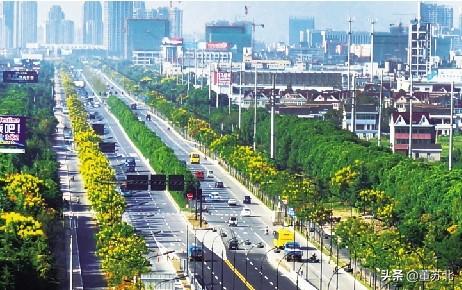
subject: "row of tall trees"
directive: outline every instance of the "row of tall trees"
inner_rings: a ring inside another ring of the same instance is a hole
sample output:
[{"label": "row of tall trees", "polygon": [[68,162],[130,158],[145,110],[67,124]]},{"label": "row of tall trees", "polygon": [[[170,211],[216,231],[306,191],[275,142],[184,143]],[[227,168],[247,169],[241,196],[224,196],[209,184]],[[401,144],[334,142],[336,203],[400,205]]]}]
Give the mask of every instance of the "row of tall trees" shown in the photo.
[{"label": "row of tall trees", "polygon": [[57,268],[51,252],[59,250],[60,225],[59,220],[62,201],[62,196],[59,190],[56,157],[52,149],[52,135],[55,129],[56,121],[52,113],[53,103],[51,92],[51,77],[53,73],[53,67],[48,63],[42,62],[38,84],[22,85],[0,84],[0,115],[18,115],[27,117],[26,145],[24,154],[0,154],[0,289],[29,289],[33,284],[35,289],[58,289]]},{"label": "row of tall trees", "polygon": [[[413,263],[419,269],[424,263],[428,269],[449,269],[457,274],[460,270],[462,255],[460,249],[462,245],[460,222],[461,181],[460,170],[447,171],[442,165],[413,161],[362,141],[349,132],[337,129],[333,124],[323,121],[299,119],[291,116],[276,116],[277,147],[275,160],[266,159],[265,163],[272,164],[277,170],[276,174],[264,174],[269,180],[251,179],[261,185],[270,194],[281,196],[285,189],[294,187],[287,184],[291,177],[300,172],[307,176],[307,184],[314,184],[315,190],[309,190],[310,186],[290,195],[289,203],[294,207],[299,218],[307,218],[321,221],[326,212],[316,205],[314,210],[304,211],[304,204],[322,205],[335,198],[345,204],[372,213],[379,228],[366,238],[363,232],[354,230],[355,223],[353,218],[340,224],[337,235],[350,250],[354,248],[352,235],[373,240],[362,244],[373,250],[387,252],[376,245],[385,236],[390,237],[404,249],[411,248],[423,253],[420,264]],[[246,158],[252,154],[266,156],[269,145],[269,114],[263,110],[258,111],[257,153],[247,147],[253,141],[251,137],[253,114],[247,111],[243,113],[241,130],[236,130],[237,119],[225,110],[210,110],[207,90],[192,90],[184,102],[183,120],[187,118],[189,131],[204,144],[210,145],[224,158],[249,177],[260,176],[258,171],[262,164],[249,170],[251,162],[255,164],[255,158]],[[149,103],[172,120],[175,113],[180,114],[178,95],[172,99],[171,92],[176,80],[169,79],[152,83],[144,93],[151,96]],[[434,283],[434,289],[443,289],[445,281]],[[412,258],[398,253],[401,263]],[[191,123],[200,125],[203,130],[190,128]],[[361,261],[366,267],[373,266],[365,261]],[[389,252],[390,259],[397,254]],[[209,138],[204,137],[206,130]],[[176,91],[182,91],[181,85]]]},{"label": "row of tall trees", "polygon": [[84,181],[87,196],[95,213],[99,228],[97,235],[97,254],[100,259],[110,286],[135,287],[140,285],[135,285],[141,274],[148,271],[149,262],[146,258],[148,251],[144,239],[136,234],[131,226],[121,220],[125,209],[125,200],[117,189],[115,173],[106,157],[99,149],[100,138],[95,133],[87,120],[88,116],[83,104],[76,96],[72,81],[67,73],[62,72],[61,77],[65,89],[75,143],[80,163],[79,169]]},{"label": "row of tall trees", "polygon": [[[138,120],[134,112],[121,100],[114,96],[110,96],[108,102],[111,112],[115,115],[130,138],[148,160],[153,169],[159,174],[172,175],[183,175],[185,179],[186,188],[193,186],[193,175],[187,168],[185,164],[181,162],[171,149],[163,143],[161,139],[142,122]],[[185,192],[169,192],[181,208],[184,208],[187,204],[185,196]]]}]

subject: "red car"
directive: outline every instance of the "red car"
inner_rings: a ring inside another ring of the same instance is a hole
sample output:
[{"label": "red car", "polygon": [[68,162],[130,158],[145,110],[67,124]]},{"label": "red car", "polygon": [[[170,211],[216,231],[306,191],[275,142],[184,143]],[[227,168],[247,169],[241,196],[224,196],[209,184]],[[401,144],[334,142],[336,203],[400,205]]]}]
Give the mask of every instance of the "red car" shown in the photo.
[{"label": "red car", "polygon": [[197,179],[197,180],[202,181],[205,179],[204,172],[202,171],[196,171],[194,174]]}]

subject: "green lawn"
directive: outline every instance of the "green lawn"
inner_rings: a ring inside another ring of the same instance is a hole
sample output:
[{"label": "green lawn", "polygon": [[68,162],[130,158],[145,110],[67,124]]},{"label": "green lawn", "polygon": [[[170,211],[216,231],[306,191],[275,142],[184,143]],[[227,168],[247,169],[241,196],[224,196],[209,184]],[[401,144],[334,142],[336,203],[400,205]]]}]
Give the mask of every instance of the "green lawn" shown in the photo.
[{"label": "green lawn", "polygon": [[[453,159],[453,164],[455,168],[462,168],[462,162],[461,160],[457,160],[457,153],[454,153],[454,152],[458,150],[462,150],[462,134],[455,134],[453,138],[453,156],[456,159]],[[439,136],[437,140],[437,144],[441,144],[442,148],[442,153],[441,157],[443,162],[447,162],[449,153],[449,137],[445,136]]]}]

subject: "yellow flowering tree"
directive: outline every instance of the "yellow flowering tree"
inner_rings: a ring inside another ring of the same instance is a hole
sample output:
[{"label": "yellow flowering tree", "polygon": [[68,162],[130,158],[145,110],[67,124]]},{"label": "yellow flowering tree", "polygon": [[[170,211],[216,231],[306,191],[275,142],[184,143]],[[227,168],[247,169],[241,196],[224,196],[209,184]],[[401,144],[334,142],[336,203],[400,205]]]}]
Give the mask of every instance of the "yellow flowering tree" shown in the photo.
[{"label": "yellow flowering tree", "polygon": [[44,186],[44,182],[35,176],[28,174],[22,173],[10,174],[3,179],[6,184],[4,188],[8,199],[12,202],[19,211],[24,212],[29,212],[31,211],[37,213],[43,210],[45,205],[44,200],[41,193]]}]

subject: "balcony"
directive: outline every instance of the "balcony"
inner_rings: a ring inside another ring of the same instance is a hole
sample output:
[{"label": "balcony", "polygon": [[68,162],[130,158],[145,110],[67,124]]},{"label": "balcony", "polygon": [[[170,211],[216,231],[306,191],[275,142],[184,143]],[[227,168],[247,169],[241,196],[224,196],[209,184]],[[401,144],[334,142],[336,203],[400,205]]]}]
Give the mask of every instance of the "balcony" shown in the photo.
[{"label": "balcony", "polygon": [[[412,135],[412,139],[423,140],[427,140],[432,139],[432,134],[430,133],[413,133]],[[409,133],[395,133],[395,139],[409,139]]]}]

